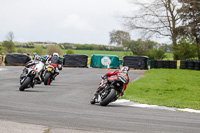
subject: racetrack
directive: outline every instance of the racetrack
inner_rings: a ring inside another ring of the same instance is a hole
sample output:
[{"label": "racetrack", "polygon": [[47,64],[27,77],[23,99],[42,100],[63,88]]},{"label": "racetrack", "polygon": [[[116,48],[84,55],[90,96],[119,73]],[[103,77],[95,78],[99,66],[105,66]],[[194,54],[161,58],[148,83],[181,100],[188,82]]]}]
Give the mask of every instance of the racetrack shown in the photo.
[{"label": "racetrack", "polygon": [[[53,82],[51,86],[37,85],[32,89],[28,89],[23,92],[19,91],[19,77],[22,71],[23,67],[19,66],[0,66],[0,120],[4,120],[8,121],[33,124],[46,126],[50,129],[59,128],[64,128],[79,130],[80,132],[85,131],[98,132],[125,132],[148,133],[166,133],[164,132],[173,133],[173,132],[180,133],[198,133],[200,129],[200,115],[195,113],[181,112],[153,109],[132,107],[110,104],[106,107],[102,107],[98,105],[91,105],[89,102],[100,81],[100,76],[106,74],[106,69],[80,68],[63,68],[63,69]],[[143,75],[144,71],[131,70],[129,73],[130,81],[132,81]]]}]

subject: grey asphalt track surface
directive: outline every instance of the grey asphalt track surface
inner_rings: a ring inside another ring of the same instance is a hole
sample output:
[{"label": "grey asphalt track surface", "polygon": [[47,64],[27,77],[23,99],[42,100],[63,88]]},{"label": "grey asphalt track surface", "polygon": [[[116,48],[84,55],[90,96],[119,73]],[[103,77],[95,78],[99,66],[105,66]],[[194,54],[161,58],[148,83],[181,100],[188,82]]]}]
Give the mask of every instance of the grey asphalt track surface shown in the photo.
[{"label": "grey asphalt track surface", "polygon": [[[92,106],[89,101],[92,97],[100,81],[101,81],[100,76],[106,74],[106,69],[82,68],[63,68],[63,69],[50,86],[41,85],[37,85],[33,88],[28,89],[23,92],[19,91],[19,77],[23,68],[22,66],[0,66],[0,69],[7,69],[0,71],[0,121],[7,121],[28,124],[42,125],[48,127],[50,133],[51,131],[56,133],[55,129],[68,129],[83,132],[121,132],[126,133],[130,132],[141,133],[200,133],[200,115],[195,113],[162,110],[145,108],[131,107],[113,104],[103,107],[97,104]],[[129,73],[130,79],[132,81],[143,75],[144,71],[131,70]],[[110,70],[114,72],[114,69]]]}]

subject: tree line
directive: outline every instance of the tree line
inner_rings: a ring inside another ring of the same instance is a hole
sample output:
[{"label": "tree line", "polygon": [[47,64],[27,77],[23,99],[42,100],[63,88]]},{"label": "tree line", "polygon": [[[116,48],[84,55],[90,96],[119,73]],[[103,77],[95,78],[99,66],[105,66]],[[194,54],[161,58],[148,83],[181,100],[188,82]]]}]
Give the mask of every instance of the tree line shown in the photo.
[{"label": "tree line", "polygon": [[[141,34],[141,38],[162,37],[169,37],[172,43],[171,45],[174,56],[174,60],[181,59],[192,59],[196,58],[200,59],[200,0],[151,0],[147,1],[131,0],[131,4],[132,3],[140,8],[138,10],[134,10],[128,17],[127,15],[123,16],[125,25],[131,30],[134,32],[139,30]],[[127,48],[131,50],[133,54],[137,54],[138,50],[135,50],[141,40],[136,40],[138,41],[131,40],[128,33],[121,31],[112,31],[110,33],[111,43],[117,43],[118,45],[122,45]],[[122,34],[121,36],[121,40],[113,39],[118,35]],[[160,51],[159,47],[151,49],[153,51]],[[142,42],[140,47],[142,47],[141,51],[145,49]],[[150,52],[146,53],[146,55]],[[147,47],[149,46],[144,46]]]}]

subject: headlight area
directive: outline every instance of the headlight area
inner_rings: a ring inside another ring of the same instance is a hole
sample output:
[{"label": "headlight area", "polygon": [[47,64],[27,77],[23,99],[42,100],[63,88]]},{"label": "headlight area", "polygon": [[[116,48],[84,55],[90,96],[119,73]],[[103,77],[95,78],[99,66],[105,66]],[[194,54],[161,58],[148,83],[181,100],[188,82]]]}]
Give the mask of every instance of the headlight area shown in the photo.
[{"label": "headlight area", "polygon": [[34,68],[30,73],[30,75],[35,76],[37,72]]}]

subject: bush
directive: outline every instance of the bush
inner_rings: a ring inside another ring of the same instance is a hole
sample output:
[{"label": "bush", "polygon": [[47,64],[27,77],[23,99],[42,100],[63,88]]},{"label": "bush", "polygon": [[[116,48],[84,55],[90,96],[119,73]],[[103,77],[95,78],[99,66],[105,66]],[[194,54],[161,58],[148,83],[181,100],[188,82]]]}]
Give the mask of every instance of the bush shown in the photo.
[{"label": "bush", "polygon": [[164,50],[160,49],[154,49],[150,50],[147,54],[147,55],[151,61],[153,59],[156,60],[161,60],[165,58],[166,56]]},{"label": "bush", "polygon": [[74,54],[74,51],[71,49],[67,49],[66,54]]},{"label": "bush", "polygon": [[62,55],[62,48],[61,50],[60,46],[56,45],[51,45],[47,46],[47,54],[50,55],[53,53],[55,53],[55,52],[59,54],[60,55]]},{"label": "bush", "polygon": [[14,44],[12,41],[4,41],[2,44],[3,47],[5,47],[5,51],[8,53],[10,53],[14,52],[15,45]]},{"label": "bush", "polygon": [[0,54],[2,55],[5,51],[3,46],[0,46]]},{"label": "bush", "polygon": [[189,39],[185,37],[183,37],[178,43],[176,49],[174,53],[177,55],[178,55],[178,56],[180,60],[193,59],[196,57],[197,57],[197,49],[196,51],[197,47],[197,44],[194,40],[189,38]]},{"label": "bush", "polygon": [[39,46],[35,46],[35,48],[33,49],[33,53],[34,52],[41,56],[43,53],[43,47],[38,45]]},{"label": "bush", "polygon": [[17,53],[27,53],[26,49],[25,49],[21,47],[19,49],[18,47]]}]

